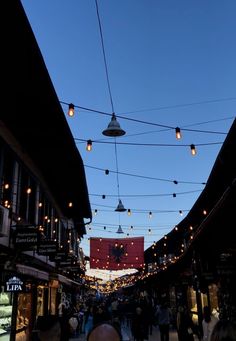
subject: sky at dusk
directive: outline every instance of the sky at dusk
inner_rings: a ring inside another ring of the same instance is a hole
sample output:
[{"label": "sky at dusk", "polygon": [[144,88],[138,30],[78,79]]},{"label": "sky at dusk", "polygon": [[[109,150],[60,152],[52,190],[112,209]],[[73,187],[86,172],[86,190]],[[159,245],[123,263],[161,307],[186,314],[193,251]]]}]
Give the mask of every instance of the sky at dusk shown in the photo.
[{"label": "sky at dusk", "polygon": [[[236,47],[235,43],[236,29],[236,0],[97,0],[98,14],[95,0],[22,0],[22,4],[31,25],[58,97],[84,163],[93,217],[81,244],[85,254],[89,256],[89,237],[118,238],[144,236],[144,250],[169,232],[186,216],[203,189],[223,142],[235,116],[236,98]],[[112,118],[102,113],[112,114],[113,108],[121,127],[127,132],[123,137],[105,137],[102,133]],[[119,198],[131,214],[114,212]],[[74,103],[75,115],[71,118],[67,116],[68,105],[64,103]],[[182,139],[178,141],[175,136],[175,127],[181,127]],[[98,13],[100,18],[107,71],[105,67]],[[93,142],[91,152],[86,151],[86,142],[90,138]],[[193,157],[190,152],[190,144],[196,145],[197,154]],[[124,234],[116,234],[120,224]]]}]

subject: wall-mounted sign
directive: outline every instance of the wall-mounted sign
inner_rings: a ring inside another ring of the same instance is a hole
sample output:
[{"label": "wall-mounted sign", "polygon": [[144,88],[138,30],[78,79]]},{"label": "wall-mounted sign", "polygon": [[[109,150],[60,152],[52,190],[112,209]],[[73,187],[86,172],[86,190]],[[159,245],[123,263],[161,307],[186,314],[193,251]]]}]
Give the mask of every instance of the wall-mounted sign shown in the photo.
[{"label": "wall-mounted sign", "polygon": [[24,286],[24,282],[17,276],[13,276],[9,278],[6,282],[6,291],[9,292],[19,292],[23,291]]},{"label": "wall-mounted sign", "polygon": [[33,227],[17,227],[15,231],[14,232],[14,242],[16,247],[19,248],[26,250],[31,250],[35,248],[37,244],[38,238],[38,233],[37,228]]},{"label": "wall-mounted sign", "polygon": [[57,242],[49,240],[44,240],[46,241],[40,241],[40,243],[37,248],[37,253],[40,255],[45,255],[56,254],[57,250]]},{"label": "wall-mounted sign", "polygon": [[55,262],[59,261],[63,261],[67,260],[68,253],[59,251],[58,250],[56,254],[53,254],[49,255],[50,262],[51,261],[55,261]]}]

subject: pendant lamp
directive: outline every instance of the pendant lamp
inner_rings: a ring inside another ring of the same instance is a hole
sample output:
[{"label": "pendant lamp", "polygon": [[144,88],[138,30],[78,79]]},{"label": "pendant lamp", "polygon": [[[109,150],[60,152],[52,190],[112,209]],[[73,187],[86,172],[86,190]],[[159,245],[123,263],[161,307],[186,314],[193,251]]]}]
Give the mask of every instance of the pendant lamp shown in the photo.
[{"label": "pendant lamp", "polygon": [[122,129],[121,129],[120,125],[117,120],[115,115],[113,112],[112,116],[111,121],[108,125],[107,129],[105,129],[102,133],[103,135],[111,137],[117,137],[125,135],[127,133]]},{"label": "pendant lamp", "polygon": [[116,233],[120,234],[124,233],[121,227],[121,226],[120,224]]},{"label": "pendant lamp", "polygon": [[125,212],[126,210],[124,207],[124,206],[120,198],[119,201],[119,202],[116,209],[114,210],[117,212]]}]

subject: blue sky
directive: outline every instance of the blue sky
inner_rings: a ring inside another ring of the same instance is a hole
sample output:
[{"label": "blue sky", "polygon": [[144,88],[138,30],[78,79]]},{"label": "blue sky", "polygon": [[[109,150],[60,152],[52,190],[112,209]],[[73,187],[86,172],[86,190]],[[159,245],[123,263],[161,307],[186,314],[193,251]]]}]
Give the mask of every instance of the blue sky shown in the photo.
[{"label": "blue sky", "polygon": [[[111,92],[115,114],[123,116],[117,119],[127,135],[117,138],[118,181],[121,199],[125,207],[131,209],[132,214],[113,212],[118,203],[118,196],[114,139],[101,135],[111,119],[107,115],[76,109],[74,118],[66,117],[74,138],[109,143],[93,143],[93,149],[90,153],[85,150],[86,142],[76,142],[84,162],[92,210],[97,209],[97,213],[82,243],[85,253],[89,255],[88,237],[120,237],[116,232],[120,223],[125,234],[120,236],[145,236],[145,249],[168,232],[184,218],[179,215],[179,209],[186,215],[204,187],[201,183],[206,182],[216,157],[235,116],[236,61],[236,23],[235,19],[236,7],[236,0],[178,0],[98,0]],[[60,101],[108,113],[112,113],[101,43],[95,0],[42,0],[38,1],[21,0],[36,37],[58,97]],[[183,139],[176,141],[174,129],[164,129],[158,126],[125,120],[122,117],[172,127],[186,128],[200,131],[182,131]],[[189,146],[193,142],[197,147],[197,156],[191,156]],[[61,104],[66,115],[68,106]],[[105,175],[104,169],[112,171],[109,175]],[[166,146],[152,146],[152,144],[163,144]],[[147,215],[150,210],[153,214],[151,218]],[[134,145],[123,145],[119,143],[131,143]],[[173,180],[178,180],[178,185],[173,184]],[[128,173],[134,176],[128,176],[120,173]]]}]

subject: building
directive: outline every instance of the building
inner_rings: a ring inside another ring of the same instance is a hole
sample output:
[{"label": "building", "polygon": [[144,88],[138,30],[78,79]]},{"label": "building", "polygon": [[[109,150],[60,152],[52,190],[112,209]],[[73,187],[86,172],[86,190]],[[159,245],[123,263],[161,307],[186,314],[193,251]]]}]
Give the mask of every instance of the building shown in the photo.
[{"label": "building", "polygon": [[167,298],[174,309],[178,304],[186,304],[192,313],[193,320],[201,326],[203,306],[207,305],[221,318],[235,320],[236,314],[236,296],[235,292],[236,264],[236,236],[234,232],[234,228],[236,221],[236,165],[235,160],[236,138],[236,120],[234,120],[215,162],[204,189],[186,217],[168,234],[145,251],[145,260],[148,265],[146,277],[146,286],[154,293]]},{"label": "building", "polygon": [[80,285],[80,276],[84,269],[83,254],[78,243],[86,232],[85,225],[90,222],[92,217],[83,163],[64,115],[40,51],[20,1],[6,1],[0,5],[2,46],[1,63],[2,103],[0,111],[0,289],[0,339],[3,334],[5,340],[30,340],[37,316],[47,314],[58,314],[57,308],[60,303],[69,304]]}]

